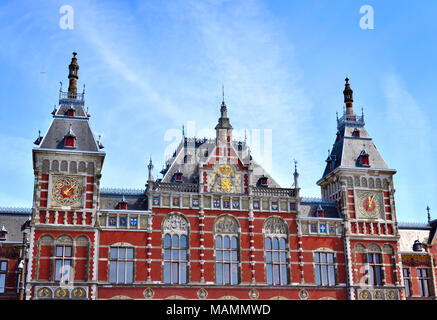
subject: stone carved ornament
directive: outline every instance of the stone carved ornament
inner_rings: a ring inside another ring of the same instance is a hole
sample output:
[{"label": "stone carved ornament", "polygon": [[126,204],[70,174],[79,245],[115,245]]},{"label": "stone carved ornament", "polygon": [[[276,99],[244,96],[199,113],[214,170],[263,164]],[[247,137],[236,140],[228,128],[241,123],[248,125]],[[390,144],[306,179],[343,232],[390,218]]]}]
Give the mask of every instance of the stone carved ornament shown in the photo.
[{"label": "stone carved ornament", "polygon": [[177,214],[173,214],[165,218],[163,226],[163,231],[166,232],[170,232],[170,233],[174,232],[178,233],[179,232],[187,232],[188,230],[188,224],[186,219],[182,216]]},{"label": "stone carved ornament", "polygon": [[227,216],[222,216],[216,221],[215,226],[215,232],[218,233],[227,233],[234,234],[238,233],[238,225],[235,219],[231,217]]},{"label": "stone carved ornament", "polygon": [[288,227],[286,223],[281,219],[277,217],[272,217],[267,219],[264,225],[264,227],[265,233],[270,234],[287,234],[288,232]]}]

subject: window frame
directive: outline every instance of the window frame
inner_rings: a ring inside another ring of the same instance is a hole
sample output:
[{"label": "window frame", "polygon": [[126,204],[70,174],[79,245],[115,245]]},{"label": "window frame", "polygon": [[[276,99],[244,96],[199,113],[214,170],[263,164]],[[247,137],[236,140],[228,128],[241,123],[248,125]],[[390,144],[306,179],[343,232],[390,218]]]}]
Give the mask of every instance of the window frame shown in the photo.
[{"label": "window frame", "polygon": [[403,273],[404,285],[405,289],[405,293],[406,297],[412,297],[413,295],[413,290],[411,278],[411,272],[410,268],[406,268],[404,267],[402,271]]},{"label": "window frame", "polygon": [[[112,284],[131,284],[135,282],[135,248],[130,246],[109,246],[108,263],[108,282]],[[130,262],[132,264],[130,278],[131,276],[131,281],[128,281],[129,273],[128,265]],[[123,274],[123,281],[120,281],[119,277],[120,275],[120,266],[122,266]],[[115,263],[115,280],[114,282],[112,274],[113,270],[113,263]],[[112,249],[116,249],[117,254],[115,258],[112,255]],[[120,251],[122,248],[124,251],[124,257],[120,257]],[[128,256],[128,249],[132,250],[132,257]]]},{"label": "window frame", "polygon": [[[314,272],[315,284],[319,286],[328,287],[332,287],[338,285],[337,264],[337,260],[336,253],[331,251],[326,251],[316,250],[313,254]],[[333,256],[332,257],[332,261],[331,263],[329,257]],[[322,259],[323,255],[326,258]],[[332,274],[330,273],[332,269]]]},{"label": "window frame", "polygon": [[[63,244],[59,243],[54,246],[55,253],[54,251],[54,281],[62,283],[69,283],[74,280],[72,278],[73,262],[73,256],[74,258],[73,249],[73,244]],[[65,254],[66,248],[70,248],[70,254],[68,255]],[[58,248],[62,249],[62,254],[58,256]],[[66,265],[66,262],[68,262],[68,269],[65,269]],[[61,264],[58,270],[58,262]],[[64,279],[67,275],[68,279]]]},{"label": "window frame", "polygon": [[[163,261],[163,283],[168,284],[176,284],[174,285],[182,284],[184,285],[188,283],[189,275],[188,271],[189,265],[189,239],[188,234],[183,233],[179,233],[165,232],[163,239]],[[181,245],[181,238],[185,236],[185,245],[183,248]],[[171,239],[168,247],[166,241],[166,235]],[[181,259],[181,255],[185,250],[185,259]],[[177,236],[177,246],[174,246],[174,240]],[[184,281],[180,281],[184,278],[180,277],[183,272],[185,275]],[[167,272],[169,272],[169,282],[167,279]],[[167,251],[169,254],[167,257]],[[176,282],[175,279],[175,274],[176,276]]]},{"label": "window frame", "polygon": [[[430,279],[430,269],[425,267],[420,267],[418,268],[417,269],[417,276],[419,288],[419,295],[422,297],[429,297],[431,296]],[[424,270],[426,272],[426,276],[423,275]],[[426,289],[426,293],[425,295],[424,289]]]},{"label": "window frame", "polygon": [[[289,262],[288,237],[287,234],[264,234],[264,244],[265,266],[265,280],[267,285],[278,286],[285,286],[290,283],[289,268],[288,266]],[[281,240],[285,241],[284,242],[284,247],[285,248],[281,249]],[[270,242],[270,248],[268,248],[267,243],[268,239]],[[277,240],[277,249],[275,249],[275,240]],[[271,276],[269,275],[269,271],[271,271]],[[283,256],[285,257],[284,259],[280,258]],[[275,266],[279,266],[276,269]],[[274,257],[277,256],[277,259]]]},{"label": "window frame", "polygon": [[[218,233],[215,237],[214,242],[215,264],[215,281],[217,285],[221,285],[226,286],[239,284],[241,280],[240,275],[240,240],[238,234],[228,233]],[[225,239],[228,238],[229,244],[229,248],[225,248]],[[220,247],[218,247],[218,242],[219,238],[221,242]],[[233,239],[235,239],[235,248],[233,248]],[[220,278],[217,276],[221,274]],[[235,256],[235,259],[232,258]]]},{"label": "window frame", "polygon": [[[368,273],[368,284],[371,286],[382,286],[384,283],[383,257],[383,256],[381,252],[367,252],[366,257],[367,257]],[[374,262],[376,261],[375,257],[379,257],[379,262]],[[379,275],[379,278],[376,276]],[[371,257],[372,259],[369,258]]]},{"label": "window frame", "polygon": [[[8,267],[9,261],[7,260],[0,260],[0,294],[5,294],[6,292],[7,275],[8,271]],[[3,265],[5,265],[5,268],[3,268]]]}]

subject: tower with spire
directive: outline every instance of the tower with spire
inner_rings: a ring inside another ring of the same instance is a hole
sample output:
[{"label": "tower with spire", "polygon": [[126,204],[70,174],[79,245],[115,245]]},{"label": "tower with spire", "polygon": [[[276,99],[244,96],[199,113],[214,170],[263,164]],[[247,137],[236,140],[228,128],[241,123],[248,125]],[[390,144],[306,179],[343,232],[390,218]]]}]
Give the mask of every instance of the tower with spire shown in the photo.
[{"label": "tower with spire", "polygon": [[[400,257],[397,252],[399,235],[397,226],[393,177],[397,170],[389,168],[365,128],[364,115],[359,116],[354,112],[353,97],[353,91],[347,77],[343,93],[345,106],[343,116],[337,119],[337,132],[335,140],[326,160],[326,166],[321,179],[317,183],[321,188],[322,199],[326,201],[336,201],[344,218],[344,238],[347,261],[348,294],[350,299],[363,299],[367,293],[384,286],[394,288],[403,284],[400,266]],[[364,261],[374,258],[395,261],[396,265],[392,264],[390,268],[390,277],[382,275],[379,268],[375,274],[367,274],[363,271]],[[363,285],[363,278],[368,282]]]}]

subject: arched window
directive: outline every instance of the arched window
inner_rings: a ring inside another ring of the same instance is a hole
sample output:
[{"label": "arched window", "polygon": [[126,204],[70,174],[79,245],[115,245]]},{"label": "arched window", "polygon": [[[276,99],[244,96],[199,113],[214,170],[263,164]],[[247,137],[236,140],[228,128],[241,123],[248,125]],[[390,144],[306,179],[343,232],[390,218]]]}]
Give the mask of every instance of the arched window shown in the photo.
[{"label": "arched window", "polygon": [[74,275],[72,274],[73,266],[73,256],[74,258],[73,249],[73,240],[70,236],[62,235],[56,239],[55,244],[55,269],[54,280],[63,283],[68,283],[74,280]]},{"label": "arched window", "polygon": [[164,233],[163,242],[164,266],[164,283],[179,284],[187,284],[188,264],[188,222],[184,216],[180,214],[170,214],[163,220],[163,235]]},{"label": "arched window", "polygon": [[288,252],[288,226],[280,217],[269,217],[264,224],[265,244],[266,280],[267,284],[272,285],[286,285],[289,283],[288,278],[287,262]]},{"label": "arched window", "polygon": [[216,283],[220,285],[233,285],[239,283],[239,228],[238,223],[235,218],[227,215],[223,215],[216,220],[215,227],[215,246],[216,268]]},{"label": "arched window", "polygon": [[379,286],[383,285],[383,264],[381,251],[380,247],[375,244],[370,244],[367,249],[367,262],[369,270],[368,273],[368,284],[374,286]]}]

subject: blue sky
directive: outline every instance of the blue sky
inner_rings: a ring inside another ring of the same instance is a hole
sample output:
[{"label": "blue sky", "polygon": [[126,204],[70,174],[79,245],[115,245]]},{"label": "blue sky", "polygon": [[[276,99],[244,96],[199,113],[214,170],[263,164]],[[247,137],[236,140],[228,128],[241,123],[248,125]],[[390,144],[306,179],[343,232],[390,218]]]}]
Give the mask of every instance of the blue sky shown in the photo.
[{"label": "blue sky", "polygon": [[[60,81],[67,87],[67,68],[73,51],[78,51],[79,87],[86,83],[86,103],[91,114],[91,127],[102,139],[107,154],[103,170],[102,186],[110,187],[143,188],[146,182],[148,157],[152,156],[155,166],[154,175],[159,178],[166,151],[174,146],[183,124],[191,129],[188,134],[200,137],[213,135],[219,112],[222,84],[235,137],[242,139],[246,128],[250,144],[257,129],[262,135],[271,129],[272,143],[271,175],[285,188],[292,185],[293,159],[297,159],[303,196],[320,197],[320,190],[315,183],[323,172],[328,149],[332,147],[336,131],[336,112],[342,113],[344,78],[348,76],[354,92],[354,106],[358,112],[364,107],[367,129],[388,165],[398,171],[395,177],[397,215],[400,221],[426,221],[426,205],[437,211],[437,175],[434,157],[436,146],[432,126],[437,114],[434,105],[437,100],[435,59],[437,51],[435,14],[437,2],[431,1],[251,1],[4,1],[0,2],[0,67],[0,106],[2,118],[0,129],[0,206],[32,206],[33,174],[31,151],[39,129],[44,134],[50,124],[53,107],[57,102]],[[360,29],[360,8],[370,4],[374,10],[374,30]],[[63,15],[59,11],[64,4],[74,8],[74,29],[62,29],[58,23]]]}]

